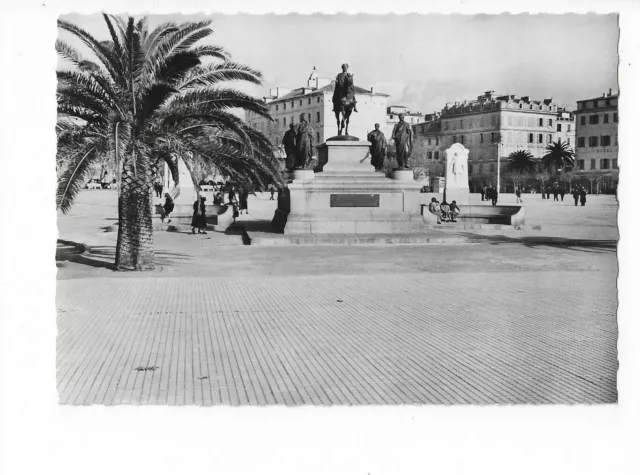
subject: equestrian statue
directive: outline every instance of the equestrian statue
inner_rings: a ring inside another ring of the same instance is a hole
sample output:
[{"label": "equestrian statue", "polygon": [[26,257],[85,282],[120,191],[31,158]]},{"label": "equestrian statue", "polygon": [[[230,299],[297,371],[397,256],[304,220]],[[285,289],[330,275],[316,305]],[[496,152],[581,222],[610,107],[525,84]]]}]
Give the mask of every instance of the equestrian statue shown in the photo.
[{"label": "equestrian statue", "polygon": [[353,80],[353,74],[348,73],[349,65],[346,63],[342,65],[342,72],[336,76],[334,93],[332,101],[333,103],[333,110],[335,114],[338,128],[338,136],[343,135],[344,128],[344,135],[348,135],[348,131],[349,119],[352,112],[358,112],[356,107],[355,88]]}]

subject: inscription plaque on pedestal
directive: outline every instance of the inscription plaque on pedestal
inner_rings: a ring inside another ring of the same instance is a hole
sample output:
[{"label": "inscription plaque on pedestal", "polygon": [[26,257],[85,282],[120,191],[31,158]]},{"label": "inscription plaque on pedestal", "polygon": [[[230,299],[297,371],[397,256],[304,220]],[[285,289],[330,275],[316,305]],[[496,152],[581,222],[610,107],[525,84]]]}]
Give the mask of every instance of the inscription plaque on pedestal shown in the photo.
[{"label": "inscription plaque on pedestal", "polygon": [[330,194],[330,207],[379,207],[380,195],[378,194]]}]

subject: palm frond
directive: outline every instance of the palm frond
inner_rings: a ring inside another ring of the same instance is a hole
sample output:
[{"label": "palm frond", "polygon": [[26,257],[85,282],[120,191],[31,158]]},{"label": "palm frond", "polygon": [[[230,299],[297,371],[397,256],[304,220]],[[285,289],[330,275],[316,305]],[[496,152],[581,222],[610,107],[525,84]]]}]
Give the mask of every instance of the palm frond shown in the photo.
[{"label": "palm frond", "polygon": [[66,168],[59,178],[57,187],[56,200],[57,207],[65,213],[69,211],[75,198],[90,177],[91,168],[97,156],[98,145],[90,142],[80,149],[74,156],[69,158]]},{"label": "palm frond", "polygon": [[224,81],[246,81],[255,84],[262,84],[262,73],[242,64],[233,62],[226,62],[221,64],[208,64],[191,70],[190,72],[178,86],[178,89],[185,89],[203,86],[213,86]]}]

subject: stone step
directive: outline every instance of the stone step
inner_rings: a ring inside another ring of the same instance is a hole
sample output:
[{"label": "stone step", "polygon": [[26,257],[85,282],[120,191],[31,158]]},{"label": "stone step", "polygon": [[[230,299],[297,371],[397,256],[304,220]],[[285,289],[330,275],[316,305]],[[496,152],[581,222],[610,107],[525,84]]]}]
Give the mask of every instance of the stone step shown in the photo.
[{"label": "stone step", "polygon": [[249,233],[247,244],[258,246],[272,246],[305,245],[311,246],[326,245],[406,245],[429,244],[458,244],[480,242],[480,240],[472,237],[448,235],[432,236],[414,233],[404,234],[365,234],[355,235],[325,234],[289,235],[258,233]]}]

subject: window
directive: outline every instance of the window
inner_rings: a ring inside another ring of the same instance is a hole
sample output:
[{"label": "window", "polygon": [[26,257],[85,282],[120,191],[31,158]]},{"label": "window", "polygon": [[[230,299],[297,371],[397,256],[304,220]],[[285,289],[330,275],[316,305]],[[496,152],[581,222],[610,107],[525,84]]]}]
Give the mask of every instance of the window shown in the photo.
[{"label": "window", "polygon": [[294,106],[294,101],[291,101],[291,108],[295,107]]},{"label": "window", "polygon": [[533,143],[534,140],[533,135],[534,134],[530,133],[528,135],[528,143]]},{"label": "window", "polygon": [[496,116],[492,116],[491,119],[491,123],[494,127],[497,123],[497,121]]},{"label": "window", "polygon": [[283,103],[283,110],[286,110],[286,103]]},{"label": "window", "polygon": [[316,122],[318,122],[318,124],[321,120],[321,116],[319,110],[316,114]]},{"label": "window", "polygon": [[571,143],[571,138],[567,138],[566,142],[568,146],[569,145],[570,147]]},{"label": "window", "polygon": [[593,108],[597,108],[597,101],[593,101]]},{"label": "window", "polygon": [[440,143],[439,137],[436,137],[436,145],[439,145]]},{"label": "window", "polygon": [[449,128],[449,123],[447,122],[445,122],[444,127],[445,130],[448,130]]},{"label": "window", "polygon": [[461,118],[460,123],[460,128],[463,128],[463,121]]},{"label": "window", "polygon": [[581,116],[580,124],[582,125],[586,125],[586,116]]},{"label": "window", "polygon": [[427,144],[430,145],[431,145],[431,138],[428,138],[427,140]]},{"label": "window", "polygon": [[599,116],[596,114],[589,116],[589,124],[593,125],[597,125],[599,122]]},{"label": "window", "polygon": [[473,164],[468,164],[468,170],[469,174],[472,174],[473,172]]},{"label": "window", "polygon": [[538,142],[539,144],[543,142],[543,134],[538,134],[537,140],[537,144]]},{"label": "window", "polygon": [[609,114],[604,114],[603,117],[603,122],[604,124],[609,123]]},{"label": "window", "polygon": [[276,105],[275,110],[278,111],[279,107],[280,106]]},{"label": "window", "polygon": [[552,119],[548,119],[548,126],[551,127],[552,127],[553,123],[553,120]]},{"label": "window", "polygon": [[590,170],[595,170],[596,168],[596,159],[591,159],[590,162]]},{"label": "window", "polygon": [[308,98],[308,105],[312,104],[311,103],[311,98]]},{"label": "window", "polygon": [[538,123],[539,127],[543,127],[543,123],[544,119],[540,118],[539,119]]},{"label": "window", "polygon": [[307,119],[310,124],[311,122],[311,115],[309,112],[307,115],[308,118]]},{"label": "window", "polygon": [[612,168],[617,169],[618,167],[617,163],[617,159],[612,159]]},{"label": "window", "polygon": [[481,162],[478,167],[478,172],[481,173],[483,172],[483,165]]},{"label": "window", "polygon": [[616,123],[618,122],[618,113],[613,113],[613,122]]},{"label": "window", "polygon": [[286,118],[283,118],[283,126],[287,126],[286,125],[287,121],[286,123]]},{"label": "window", "polygon": [[493,131],[491,134],[491,143],[494,143],[495,141],[495,134]]},{"label": "window", "polygon": [[432,159],[432,152],[430,151],[428,152],[427,153],[427,159]]},{"label": "window", "polygon": [[299,100],[299,105],[302,106],[302,100]]},{"label": "window", "polygon": [[594,136],[590,136],[589,139],[589,147],[597,147],[598,145],[598,137]]},{"label": "window", "polygon": [[608,136],[601,136],[600,141],[601,146],[605,147],[606,146],[610,146],[611,144],[611,137],[607,135]]},{"label": "window", "polygon": [[551,143],[552,141],[552,136],[551,134],[547,134],[547,143]]},{"label": "window", "polygon": [[315,102],[320,103],[321,98],[320,97],[319,95],[317,98],[317,101]]},{"label": "window", "polygon": [[567,127],[567,132],[571,132],[571,126],[569,123]]},{"label": "window", "polygon": [[321,142],[320,141],[320,134],[318,131],[316,134],[317,139],[317,143]]},{"label": "window", "polygon": [[457,142],[456,137],[454,134],[452,137],[452,143],[456,143]]},{"label": "window", "polygon": [[464,144],[464,137],[462,134],[460,137],[460,143],[463,144]]},{"label": "window", "polygon": [[557,124],[557,132],[561,132],[562,130],[562,124]]},{"label": "window", "polygon": [[495,164],[491,163],[490,166],[490,171],[491,173],[495,172]]},{"label": "window", "polygon": [[438,160],[439,158],[439,151],[435,151],[434,154],[434,159]]},{"label": "window", "polygon": [[480,142],[481,144],[484,143],[484,134],[481,133],[480,136]]},{"label": "window", "polygon": [[607,170],[610,168],[610,164],[609,159],[601,159],[600,162],[600,169],[603,170]]},{"label": "window", "polygon": [[585,146],[585,137],[579,137],[578,140],[578,148],[586,147]]},{"label": "window", "polygon": [[615,138],[615,146],[618,146],[618,136],[616,133]]},{"label": "window", "polygon": [[584,170],[584,160],[578,160],[577,163],[578,169],[580,170]]}]

